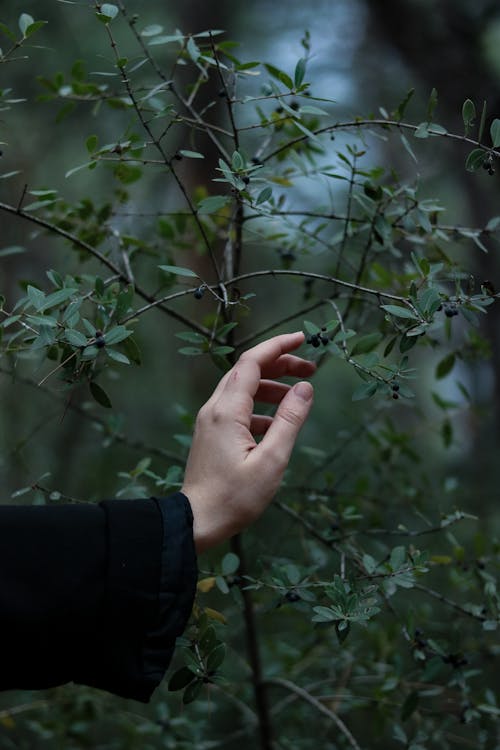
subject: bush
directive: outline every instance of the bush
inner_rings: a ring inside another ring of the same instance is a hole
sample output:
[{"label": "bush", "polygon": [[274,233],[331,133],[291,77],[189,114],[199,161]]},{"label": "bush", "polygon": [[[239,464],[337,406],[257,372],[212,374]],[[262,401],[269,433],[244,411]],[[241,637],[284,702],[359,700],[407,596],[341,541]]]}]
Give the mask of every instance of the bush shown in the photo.
[{"label": "bush", "polygon": [[[441,145],[450,141],[480,190],[489,191],[500,144],[500,119],[489,120],[468,98],[454,134],[435,122],[437,94],[433,91],[421,123],[405,119],[412,91],[390,112],[337,121],[335,106],[309,79],[310,39],[303,36],[303,54],[291,72],[261,61],[243,62],[221,32],[167,33],[159,23],[144,26],[121,5],[95,3],[95,8],[71,10],[88,26],[104,60],[103,70],[91,74],[93,64],[77,60],[68,71],[39,75],[36,119],[53,110],[65,139],[73,136],[63,178],[30,164],[20,179],[25,142],[6,152],[9,170],[1,176],[14,198],[0,205],[17,240],[0,251],[7,268],[0,330],[4,401],[13,405],[22,391],[26,400],[5,410],[13,460],[13,496],[39,503],[99,499],[104,492],[137,497],[170,492],[180,487],[194,413],[209,387],[243,350],[266,335],[303,327],[308,337],[305,355],[318,360],[317,403],[279,495],[265,519],[228,549],[202,560],[196,607],[169,679],[144,711],[85,688],[60,688],[34,704],[24,719],[25,696],[0,712],[6,735],[23,748],[64,740],[67,747],[273,747],[301,749],[323,747],[492,748],[498,735],[495,697],[498,612],[498,543],[490,532],[496,509],[476,506],[458,467],[468,456],[468,417],[477,407],[467,386],[469,369],[489,355],[479,322],[498,296],[492,284],[471,276],[472,253],[491,248],[500,227],[500,216],[476,228],[446,223],[442,201],[432,198],[418,162],[428,152],[439,161]],[[35,53],[31,38],[43,39],[43,23],[23,12],[16,28],[0,27],[7,44],[0,62]],[[6,120],[25,119],[17,91],[1,91]],[[390,149],[405,166],[399,175],[389,161]],[[165,411],[173,389],[179,394],[175,409]],[[66,420],[72,444],[63,446]]]}]

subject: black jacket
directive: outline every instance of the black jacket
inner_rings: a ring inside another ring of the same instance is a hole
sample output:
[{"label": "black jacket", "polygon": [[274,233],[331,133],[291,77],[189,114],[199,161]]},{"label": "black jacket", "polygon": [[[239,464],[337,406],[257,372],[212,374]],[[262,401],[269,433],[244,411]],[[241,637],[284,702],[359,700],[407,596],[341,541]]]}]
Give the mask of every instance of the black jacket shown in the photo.
[{"label": "black jacket", "polygon": [[188,500],[181,492],[162,499],[105,501],[98,505],[24,506],[0,506],[0,642],[1,646],[0,689],[34,689],[51,687],[71,681],[101,688],[121,696],[146,702],[161,680],[172,656],[176,638],[184,629],[192,608],[197,576],[192,530],[192,515]]}]

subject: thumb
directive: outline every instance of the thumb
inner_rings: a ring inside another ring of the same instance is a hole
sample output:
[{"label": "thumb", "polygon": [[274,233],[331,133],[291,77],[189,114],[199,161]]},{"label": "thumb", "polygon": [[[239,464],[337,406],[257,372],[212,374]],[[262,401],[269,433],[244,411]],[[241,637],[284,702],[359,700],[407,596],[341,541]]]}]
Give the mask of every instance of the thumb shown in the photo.
[{"label": "thumb", "polygon": [[275,460],[283,466],[287,464],[299,432],[309,413],[313,402],[313,387],[308,381],[301,381],[291,388],[281,402],[271,424],[257,449],[261,455],[269,451]]}]

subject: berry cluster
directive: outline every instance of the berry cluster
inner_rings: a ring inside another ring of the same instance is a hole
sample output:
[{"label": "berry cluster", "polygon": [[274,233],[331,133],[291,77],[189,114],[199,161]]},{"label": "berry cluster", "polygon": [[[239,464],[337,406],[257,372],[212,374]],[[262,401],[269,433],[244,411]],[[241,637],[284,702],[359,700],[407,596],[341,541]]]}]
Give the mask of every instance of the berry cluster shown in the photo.
[{"label": "berry cluster", "polygon": [[314,348],[318,348],[322,343],[324,347],[327,346],[330,340],[328,336],[325,335],[326,329],[325,325],[321,328],[321,332],[309,335],[307,339],[307,343],[312,345]]},{"label": "berry cluster", "polygon": [[393,399],[397,400],[399,398],[399,394],[400,386],[398,382],[394,380],[392,380],[389,384],[392,390],[392,395]]},{"label": "berry cluster", "polygon": [[488,173],[491,176],[495,174],[495,170],[493,166],[493,158],[491,154],[489,154],[484,160],[482,165],[483,167]]},{"label": "berry cluster", "polygon": [[446,316],[450,318],[458,315],[459,313],[456,303],[452,302],[448,302],[443,304],[443,309]]}]

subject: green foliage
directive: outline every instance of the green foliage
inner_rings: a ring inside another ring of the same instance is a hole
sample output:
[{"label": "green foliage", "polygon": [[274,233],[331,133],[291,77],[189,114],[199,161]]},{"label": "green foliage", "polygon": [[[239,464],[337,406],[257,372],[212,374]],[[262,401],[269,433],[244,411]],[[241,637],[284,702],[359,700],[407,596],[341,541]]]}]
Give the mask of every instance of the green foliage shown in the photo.
[{"label": "green foliage", "polygon": [[[364,747],[452,748],[454,741],[486,750],[493,746],[499,712],[494,693],[499,601],[496,580],[500,546],[467,509],[475,505],[450,463],[467,455],[468,430],[478,412],[467,385],[469,368],[480,368],[490,351],[480,326],[498,296],[492,284],[470,274],[474,255],[494,247],[500,228],[497,215],[482,228],[447,223],[444,204],[432,197],[419,159],[447,141],[478,191],[489,191],[500,144],[500,119],[487,124],[485,105],[476,131],[477,111],[472,99],[465,100],[453,134],[435,122],[439,99],[435,90],[415,123],[405,119],[415,90],[376,119],[371,115],[341,121],[333,103],[309,80],[310,38],[303,36],[303,56],[287,71],[270,62],[241,59],[220,30],[165,33],[162,22],[144,25],[120,4],[71,7],[73,15],[86,18],[100,44],[98,72],[93,59],[75,61],[68,71],[38,71],[37,120],[77,133],[78,143],[61,169],[16,192],[24,160],[20,144],[7,148],[9,165],[2,177],[14,196],[0,211],[13,218],[17,237],[0,250],[1,262],[11,262],[13,284],[2,281],[0,367],[9,405],[20,388],[35,392],[14,450],[16,477],[14,496],[45,503],[101,496],[104,488],[119,497],[166,494],[180,487],[202,380],[213,384],[243,350],[265,336],[303,325],[308,339],[302,353],[318,361],[316,408],[273,507],[254,531],[202,561],[196,606],[170,675],[150,707],[129,711],[86,688],[52,691],[50,717],[43,706],[22,717],[24,701],[0,714],[14,746],[45,741],[70,747],[216,747],[234,735],[241,748],[254,748],[270,723],[281,747],[316,748],[320,733],[325,748]],[[75,447],[80,476],[52,464],[31,476],[32,436],[49,429],[48,417],[34,427],[30,421],[41,393],[62,408],[62,419],[92,426],[92,439]],[[11,47],[0,58],[9,62],[43,24],[23,12],[17,24],[0,26]],[[177,385],[180,393],[170,425],[144,441],[148,423],[160,423]],[[380,134],[399,152],[401,175],[378,147]],[[5,119],[19,102],[4,90],[1,99]],[[79,112],[93,116],[85,134],[76,128]],[[193,391],[185,407],[184,380]]]}]

